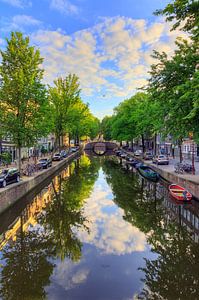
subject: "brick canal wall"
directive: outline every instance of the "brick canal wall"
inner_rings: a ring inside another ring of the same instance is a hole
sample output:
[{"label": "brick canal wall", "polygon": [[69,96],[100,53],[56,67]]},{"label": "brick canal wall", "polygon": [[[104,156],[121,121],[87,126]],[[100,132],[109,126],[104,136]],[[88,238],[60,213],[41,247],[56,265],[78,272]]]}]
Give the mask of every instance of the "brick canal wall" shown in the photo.
[{"label": "brick canal wall", "polygon": [[39,173],[33,177],[27,179],[16,184],[8,186],[6,189],[0,190],[0,213],[1,213],[11,206],[18,200],[24,196],[29,192],[38,186],[49,177],[51,176],[62,168],[70,162],[79,155],[79,152],[77,152],[72,154],[65,159],[53,166],[46,170],[44,170]]}]

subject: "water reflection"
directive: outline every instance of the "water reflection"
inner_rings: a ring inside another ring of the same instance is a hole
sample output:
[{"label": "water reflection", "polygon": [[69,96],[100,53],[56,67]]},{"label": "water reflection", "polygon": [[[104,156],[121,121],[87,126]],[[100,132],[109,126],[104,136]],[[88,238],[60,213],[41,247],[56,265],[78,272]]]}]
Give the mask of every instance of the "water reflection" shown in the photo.
[{"label": "water reflection", "polygon": [[[82,212],[83,201],[89,194],[97,175],[97,169],[95,165],[91,165],[88,157],[82,157],[81,164],[77,161],[71,165],[52,181],[51,185],[36,197],[31,204],[28,205],[11,229],[2,235],[4,237],[1,242],[1,249],[4,245],[1,255],[2,263],[1,280],[0,278],[1,287],[0,294],[3,299],[43,299],[47,296],[44,287],[50,283],[50,275],[52,274],[55,264],[52,262],[58,257],[62,260],[67,257],[74,261],[78,261],[81,256],[81,250],[82,244],[75,234],[75,228],[87,229]],[[94,175],[93,179],[89,177],[90,172]],[[85,175],[87,169],[87,177]]]},{"label": "water reflection", "polygon": [[[134,298],[139,299],[199,299],[199,272],[198,268],[199,258],[199,252],[198,241],[199,232],[198,215],[198,203],[194,201],[192,205],[186,204],[182,205],[174,202],[169,198],[168,191],[162,184],[152,184],[146,181],[141,177],[138,178],[139,187],[133,185],[128,186],[128,181],[120,181],[125,175],[121,176],[121,170],[118,172],[114,161],[108,161],[105,165],[107,177],[107,181],[109,182],[114,192],[115,200],[124,210],[126,220],[139,228],[147,234],[147,241],[152,247],[151,251],[158,255],[156,259],[152,259],[145,258],[146,267],[138,269],[144,272],[144,278],[142,278],[144,285],[142,292]],[[137,192],[135,200],[126,203],[120,194],[126,190],[133,193]],[[133,183],[137,183],[134,179]]]},{"label": "water reflection", "polygon": [[179,205],[170,199],[166,187],[161,183],[152,183],[144,179],[132,170],[125,170],[115,157],[89,157],[85,155],[80,159],[74,162],[53,179],[51,183],[37,195],[2,233],[0,242],[1,258],[0,296],[4,299],[61,299],[123,299],[199,299],[198,283],[199,277],[198,265],[199,261],[198,245],[199,227],[199,205],[195,202],[191,205]]}]

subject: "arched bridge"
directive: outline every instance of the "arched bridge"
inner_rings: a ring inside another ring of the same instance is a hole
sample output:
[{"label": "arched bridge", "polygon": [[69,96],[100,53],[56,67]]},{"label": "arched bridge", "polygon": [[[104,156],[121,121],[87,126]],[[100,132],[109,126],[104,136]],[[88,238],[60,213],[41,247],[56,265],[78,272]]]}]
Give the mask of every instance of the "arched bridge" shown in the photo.
[{"label": "arched bridge", "polygon": [[103,141],[104,142],[90,142],[86,144],[84,149],[86,150],[90,150],[93,151],[98,154],[102,154],[109,150],[113,150],[118,147],[116,143]]}]

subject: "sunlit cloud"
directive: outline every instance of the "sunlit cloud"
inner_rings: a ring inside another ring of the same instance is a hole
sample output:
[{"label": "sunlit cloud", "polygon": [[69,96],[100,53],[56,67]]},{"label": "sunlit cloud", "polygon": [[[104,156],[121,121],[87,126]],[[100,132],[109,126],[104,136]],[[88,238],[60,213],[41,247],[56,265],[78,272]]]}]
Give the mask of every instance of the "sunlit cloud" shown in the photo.
[{"label": "sunlit cloud", "polygon": [[159,51],[166,51],[172,55],[175,48],[175,39],[179,32],[171,33],[168,24],[159,18],[156,22],[150,23],[145,20],[136,20],[124,17],[102,18],[98,24],[90,28],[76,32],[70,36],[60,31],[40,30],[32,35],[32,42],[40,46],[42,55],[45,59],[44,63],[45,73],[45,82],[50,83],[58,76],[64,76],[71,72],[77,74],[80,79],[82,90],[82,95],[91,99],[101,97],[100,95],[105,94],[107,99],[111,98],[125,98],[131,96],[137,89],[142,87],[146,82],[150,65],[155,61],[151,57],[154,47]]}]

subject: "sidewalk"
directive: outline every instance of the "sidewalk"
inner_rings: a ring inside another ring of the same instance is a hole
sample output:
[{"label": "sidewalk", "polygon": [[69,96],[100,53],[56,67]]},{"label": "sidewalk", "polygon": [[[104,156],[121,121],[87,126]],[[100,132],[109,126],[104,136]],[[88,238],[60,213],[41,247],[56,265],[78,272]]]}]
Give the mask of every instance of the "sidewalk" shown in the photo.
[{"label": "sidewalk", "polygon": [[[176,159],[170,158],[169,163],[169,165],[157,165],[151,162],[153,161],[149,160],[144,160],[140,157],[139,159],[139,157],[135,159],[137,159],[143,161],[145,164],[150,166],[158,171],[159,170],[165,173],[165,172],[174,176],[180,179],[191,182],[197,185],[199,185],[199,162],[195,162],[195,175],[188,173],[179,174],[175,172],[175,168],[174,167],[176,163],[179,163],[179,158],[174,158]],[[126,151],[124,150],[127,154],[135,158],[132,152]],[[193,163],[189,160],[184,160],[184,163],[188,163],[191,164]],[[196,196],[199,198],[199,195]]]},{"label": "sidewalk", "polygon": [[[20,173],[22,173],[20,177],[21,177],[21,179],[32,177],[33,176],[27,176],[23,174],[23,170],[25,169],[28,164],[32,164],[31,165],[39,163],[39,160],[43,158],[51,158],[52,156],[52,154],[45,154],[47,155],[39,156],[39,157],[35,159],[35,157],[31,157],[29,160],[27,159],[23,162],[21,162],[21,166],[22,172]],[[12,162],[12,163],[6,166],[7,165],[0,165],[0,170],[14,168],[18,168],[18,166],[17,162]]]}]

